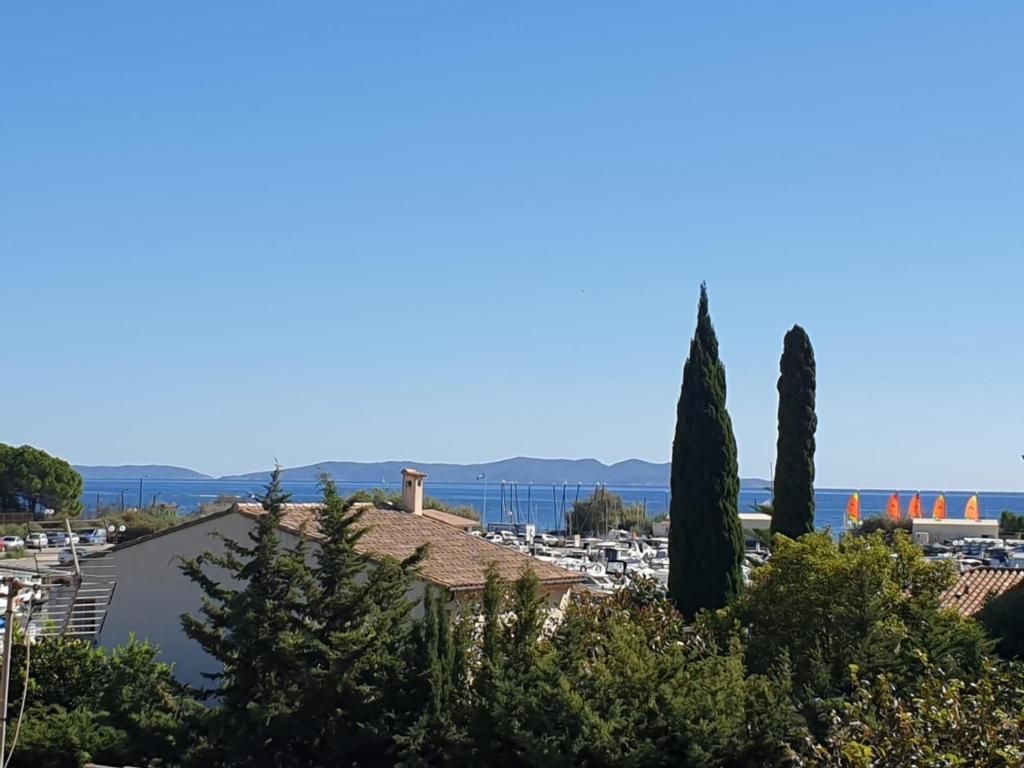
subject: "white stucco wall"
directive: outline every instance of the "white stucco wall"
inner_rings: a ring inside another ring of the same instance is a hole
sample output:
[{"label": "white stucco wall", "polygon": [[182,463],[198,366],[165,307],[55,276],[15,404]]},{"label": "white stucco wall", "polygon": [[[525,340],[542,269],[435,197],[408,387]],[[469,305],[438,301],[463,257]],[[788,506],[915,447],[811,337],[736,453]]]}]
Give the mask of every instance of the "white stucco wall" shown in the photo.
[{"label": "white stucco wall", "polygon": [[[112,552],[107,556],[115,561],[117,585],[100,639],[101,646],[112,647],[124,644],[133,632],[139,639],[146,639],[161,647],[161,660],[174,664],[176,677],[183,682],[198,686],[211,684],[201,674],[217,671],[219,665],[183,632],[180,616],[187,613],[199,616],[202,604],[202,592],[179,568],[180,559],[193,557],[205,551],[221,552],[224,546],[210,533],[217,531],[231,539],[246,542],[255,521],[240,514],[227,514]],[[413,615],[421,616],[425,583],[414,581],[407,597],[417,602]],[[296,544],[296,536],[281,531],[282,542],[287,546]],[[310,548],[310,561],[315,557],[315,548]]]},{"label": "white stucco wall", "polygon": [[132,633],[159,646],[162,660],[175,664],[175,673],[184,683],[204,685],[203,671],[216,671],[216,664],[182,629],[180,617],[184,613],[198,614],[201,607],[201,590],[179,570],[180,557],[193,557],[204,551],[220,552],[224,548],[210,533],[216,530],[235,540],[244,541],[254,522],[238,514],[229,514],[111,552],[108,556],[115,561],[117,584],[99,642],[107,648],[124,644]]},{"label": "white stucco wall", "polygon": [[921,535],[926,534],[928,543],[937,543],[965,538],[999,538],[999,524],[998,520],[983,519],[978,521],[963,519],[947,519],[937,520],[929,518],[912,519],[912,528],[915,540],[921,540]]}]

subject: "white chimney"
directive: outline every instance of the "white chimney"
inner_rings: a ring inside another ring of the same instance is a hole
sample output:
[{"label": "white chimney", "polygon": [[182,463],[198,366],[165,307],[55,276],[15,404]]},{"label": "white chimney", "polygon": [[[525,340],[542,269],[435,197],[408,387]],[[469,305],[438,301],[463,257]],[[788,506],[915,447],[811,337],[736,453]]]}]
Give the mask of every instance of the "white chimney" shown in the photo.
[{"label": "white chimney", "polygon": [[404,509],[412,514],[421,516],[423,511],[423,484],[427,475],[414,469],[408,468],[402,470],[403,483],[402,496]]}]

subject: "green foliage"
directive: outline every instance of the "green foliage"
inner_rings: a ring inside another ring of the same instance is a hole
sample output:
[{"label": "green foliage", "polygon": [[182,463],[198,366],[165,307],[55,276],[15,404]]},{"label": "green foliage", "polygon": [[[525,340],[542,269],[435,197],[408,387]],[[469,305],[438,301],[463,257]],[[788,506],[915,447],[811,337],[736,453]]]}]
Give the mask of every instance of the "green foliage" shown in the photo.
[{"label": "green foliage", "polygon": [[360,489],[347,498],[350,504],[363,503],[370,503],[377,507],[386,508],[392,507],[397,508],[401,507],[402,502],[402,498],[401,494],[390,493],[381,488],[375,488],[370,490]]},{"label": "green foliage", "polygon": [[1005,537],[1019,536],[1024,535],[1024,514],[1017,514],[1008,510],[1004,510],[1001,514],[999,528],[1001,535]]},{"label": "green foliage", "polygon": [[720,609],[741,592],[743,584],[741,566],[744,555],[744,539],[738,515],[739,484],[736,445],[726,404],[726,380],[724,367],[719,358],[717,338],[709,315],[706,287],[701,285],[697,325],[683,373],[681,392],[677,407],[677,418],[671,465],[670,592],[677,606],[686,616],[693,616],[701,609]]},{"label": "green foliage", "polygon": [[844,693],[850,665],[856,665],[866,674],[890,673],[900,677],[914,666],[914,654],[923,650],[936,665],[952,674],[974,675],[988,646],[978,626],[953,612],[939,610],[940,597],[956,578],[949,564],[929,563],[905,535],[897,535],[891,547],[881,535],[847,538],[838,545],[825,533],[806,534],[799,542],[779,537],[771,561],[753,572],[752,582],[742,597],[716,618],[721,633],[738,624],[746,629],[747,660],[754,672],[769,672],[784,655],[790,660],[796,694],[804,701]]},{"label": "green foliage", "polygon": [[[223,554],[206,553],[183,564],[184,571],[202,588],[205,598],[201,617],[183,616],[184,630],[221,664],[221,672],[214,673],[216,704],[207,719],[205,745],[193,755],[196,762],[226,766],[374,765],[392,763],[399,749],[399,737],[419,719],[422,703],[404,683],[419,674],[415,665],[420,656],[410,615],[410,573],[425,553],[418,552],[404,562],[374,562],[357,551],[362,513],[339,495],[333,481],[322,477],[324,500],[317,517],[319,547],[312,553],[301,536],[293,546],[285,546],[278,531],[288,498],[283,492],[278,468],[260,501],[264,510],[246,544],[222,538]],[[214,568],[227,572],[231,582],[215,575]]]},{"label": "green foliage", "polygon": [[854,536],[869,536],[882,531],[887,541],[891,542],[896,532],[901,531],[911,536],[913,528],[911,518],[902,518],[897,521],[883,515],[866,517],[859,526],[848,531]]},{"label": "green foliage", "polygon": [[796,324],[785,336],[777,388],[779,393],[777,458],[773,486],[772,534],[781,534],[794,539],[814,531],[815,498],[814,493],[815,466],[814,460],[817,419],[815,410],[816,369],[813,349],[809,338],[803,328]]},{"label": "green foliage", "polygon": [[998,597],[989,600],[976,617],[992,639],[996,641],[996,649],[1002,657],[1009,658],[1024,659],[1024,590],[1018,587]]},{"label": "green foliage", "polygon": [[[21,721],[15,765],[34,768],[77,766],[89,761],[116,764],[177,763],[186,750],[194,727],[204,710],[173,677],[170,666],[156,661],[157,650],[151,645],[130,640],[128,644],[109,653],[77,639],[50,639],[36,643],[31,652],[31,666],[25,713]],[[16,718],[24,683],[25,645],[17,644],[12,660],[11,715]],[[11,729],[20,727],[15,719]]]},{"label": "green foliage", "polygon": [[423,497],[423,507],[426,509],[433,509],[451,514],[471,520],[479,521],[479,513],[474,507],[466,505],[450,505],[442,500],[428,496]]},{"label": "green foliage", "polygon": [[[220,671],[210,673],[220,705],[212,712],[207,724],[209,744],[206,760],[223,765],[284,765],[298,721],[296,703],[305,691],[306,675],[303,665],[302,644],[305,627],[301,617],[303,585],[308,578],[304,547],[285,548],[277,530],[289,497],[282,491],[280,470],[276,468],[261,500],[264,512],[257,520],[247,545],[222,536],[223,554],[208,552],[182,563],[183,570],[204,593],[202,617],[182,616],[184,631],[221,665]],[[211,575],[211,567],[224,571],[231,579]]]},{"label": "green foliage", "polygon": [[410,696],[404,682],[415,675],[416,644],[410,614],[413,606],[407,597],[411,584],[409,575],[425,554],[422,549],[401,564],[390,559],[376,564],[355,548],[364,531],[360,524],[363,513],[339,496],[334,483],[325,475],[320,478],[325,500],[317,516],[322,538],[311,567],[300,614],[307,633],[300,663],[306,674],[298,682],[304,689],[299,698],[290,759],[300,765],[391,763],[398,749],[396,734],[403,733],[417,717],[421,702]]},{"label": "green foliage", "polygon": [[81,496],[83,488],[82,478],[66,461],[52,456],[42,450],[26,445],[16,447],[0,444],[0,511],[36,513],[48,508],[63,516],[78,516],[82,510]]},{"label": "green foliage", "polygon": [[[757,571],[752,586],[727,608],[689,623],[651,581],[601,599],[579,597],[553,622],[544,588],[531,570],[507,584],[491,568],[478,604],[455,601],[441,589],[427,589],[422,620],[409,621],[408,571],[416,562],[372,564],[355,550],[362,531],[360,513],[325,479],[319,527],[325,538],[319,552],[269,545],[259,527],[239,560],[238,590],[210,600],[197,634],[204,638],[218,616],[219,652],[247,650],[254,658],[229,656],[212,708],[200,709],[153,659],[153,649],[133,643],[110,654],[77,642],[41,643],[16,765],[62,767],[93,760],[109,764],[297,767],[402,765],[407,768],[486,765],[501,768],[775,766],[1020,766],[1024,741],[1024,668],[990,659],[979,626],[939,609],[938,596],[949,582],[949,569],[926,562],[904,536],[852,538],[837,546],[826,536],[810,533],[797,542],[781,536],[770,564]],[[288,611],[275,641],[265,635],[271,604]],[[277,579],[299,554],[306,569],[290,571],[297,600]],[[267,516],[282,502],[275,480],[264,498]],[[24,655],[18,655],[13,689],[18,690]]]},{"label": "green foliage", "polygon": [[[403,499],[400,494],[389,493],[385,490],[380,488],[369,490],[360,490],[348,497],[349,503],[368,503],[380,508],[391,508],[398,509],[402,508]],[[479,514],[475,508],[465,505],[453,506],[442,500],[425,495],[422,502],[424,509],[433,509],[451,514],[471,520],[479,520]]]},{"label": "green foliage", "polygon": [[613,529],[636,530],[646,532],[651,531],[651,523],[644,518],[642,506],[636,504],[627,506],[620,495],[608,491],[602,487],[589,497],[575,502],[569,514],[569,530],[574,534],[578,533],[584,536],[601,535]]},{"label": "green foliage", "polygon": [[964,768],[1009,768],[1024,765],[1024,716],[1020,707],[1024,670],[986,664],[977,677],[969,681],[950,677],[942,669],[922,657],[920,670],[912,686],[901,685],[892,675],[883,674],[869,680],[863,679],[854,671],[851,696],[831,713],[828,734],[813,751],[815,765],[839,768],[873,768],[877,766],[958,766]]},{"label": "green foliage", "polygon": [[176,506],[163,504],[141,510],[135,509],[128,509],[123,514],[119,512],[103,514],[95,521],[98,526],[108,527],[112,525],[117,528],[124,524],[126,531],[116,533],[116,541],[121,542],[130,540],[158,532],[182,523],[193,518],[189,516],[178,516]]}]

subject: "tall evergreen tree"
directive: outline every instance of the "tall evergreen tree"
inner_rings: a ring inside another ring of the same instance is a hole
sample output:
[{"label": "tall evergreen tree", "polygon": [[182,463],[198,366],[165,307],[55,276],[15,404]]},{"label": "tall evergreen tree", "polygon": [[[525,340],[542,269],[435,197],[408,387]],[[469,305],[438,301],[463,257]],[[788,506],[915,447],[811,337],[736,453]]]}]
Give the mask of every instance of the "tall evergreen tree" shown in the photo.
[{"label": "tall evergreen tree", "polygon": [[796,325],[785,335],[783,352],[780,361],[777,456],[773,484],[774,494],[771,530],[772,535],[779,533],[795,539],[814,530],[815,497],[814,492],[815,465],[814,460],[817,419],[815,411],[816,371],[814,353],[809,337],[802,327]]},{"label": "tall evergreen tree", "polygon": [[726,404],[725,368],[719,358],[718,342],[709,314],[706,286],[701,284],[697,325],[683,373],[671,465],[670,548],[669,587],[673,600],[685,616],[691,617],[702,608],[717,609],[728,603],[742,588],[743,535],[738,515],[739,480],[735,440]]},{"label": "tall evergreen tree", "polygon": [[422,549],[402,563],[392,560],[374,561],[356,546],[364,534],[363,512],[339,495],[335,484],[328,475],[320,476],[324,503],[318,511],[319,544],[312,567],[306,607],[307,646],[302,660],[308,677],[300,701],[303,722],[296,730],[297,753],[310,765],[370,765],[394,763],[398,747],[395,737],[413,725],[425,703],[408,695],[407,679],[417,677],[417,650],[411,613],[413,605],[407,596],[411,586],[410,571],[425,555]]},{"label": "tall evergreen tree", "polygon": [[305,642],[304,597],[309,580],[305,546],[285,547],[277,530],[290,496],[283,491],[279,466],[273,473],[260,502],[265,512],[258,517],[247,544],[220,535],[223,553],[208,552],[184,562],[181,569],[204,591],[202,616],[183,615],[183,628],[222,668],[209,675],[218,685],[214,690],[219,704],[208,719],[210,754],[203,756],[206,764],[241,766],[291,766],[292,737],[300,720],[297,705],[308,677],[302,661]]}]

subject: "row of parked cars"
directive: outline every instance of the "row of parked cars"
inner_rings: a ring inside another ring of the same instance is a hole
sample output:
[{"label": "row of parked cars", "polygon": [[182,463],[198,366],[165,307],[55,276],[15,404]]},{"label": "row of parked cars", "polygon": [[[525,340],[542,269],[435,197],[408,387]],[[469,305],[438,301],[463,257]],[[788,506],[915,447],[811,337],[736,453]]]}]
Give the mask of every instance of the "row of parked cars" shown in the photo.
[{"label": "row of parked cars", "polygon": [[77,531],[70,534],[64,531],[57,531],[49,533],[35,532],[31,533],[24,539],[18,536],[3,536],[0,540],[0,551],[29,548],[42,550],[51,547],[68,547],[72,544],[107,544],[107,531],[103,528],[91,528]]}]

